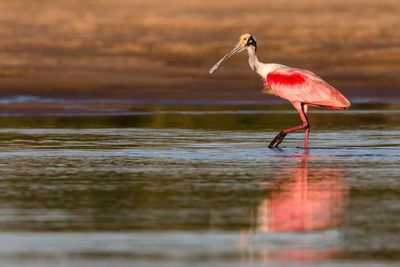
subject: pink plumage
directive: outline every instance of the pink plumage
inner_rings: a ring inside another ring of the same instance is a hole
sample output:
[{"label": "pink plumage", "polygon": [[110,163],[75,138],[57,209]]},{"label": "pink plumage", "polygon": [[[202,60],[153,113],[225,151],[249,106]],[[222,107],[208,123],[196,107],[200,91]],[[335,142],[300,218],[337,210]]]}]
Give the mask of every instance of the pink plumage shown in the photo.
[{"label": "pink plumage", "polygon": [[281,68],[274,71],[270,72],[264,80],[265,85],[271,88],[272,92],[276,95],[291,102],[303,103],[307,105],[324,107],[337,110],[348,109],[351,105],[349,101],[336,89],[328,84],[318,76],[309,71],[290,68]]},{"label": "pink plumage", "polygon": [[302,73],[298,72],[291,71],[287,72],[273,71],[275,72],[270,72],[267,76],[267,82],[269,83],[273,83],[281,85],[292,86],[299,85],[303,84],[306,80],[305,76]]}]

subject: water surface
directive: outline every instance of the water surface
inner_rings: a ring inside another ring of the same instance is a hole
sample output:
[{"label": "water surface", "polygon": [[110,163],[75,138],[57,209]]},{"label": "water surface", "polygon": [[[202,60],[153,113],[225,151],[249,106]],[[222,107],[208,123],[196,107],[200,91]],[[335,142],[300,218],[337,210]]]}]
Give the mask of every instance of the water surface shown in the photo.
[{"label": "water surface", "polygon": [[283,107],[277,106],[272,109],[244,108],[179,108],[144,109],[128,116],[101,116],[79,117],[69,116],[1,117],[0,193],[0,265],[11,266],[183,266],[189,265],[204,266],[287,266],[293,264],[308,266],[339,266],[398,265],[400,261],[400,183],[398,166],[400,161],[400,126],[399,111],[396,106],[375,106],[344,112],[315,111],[309,115],[313,126],[309,152],[302,150],[302,133],[290,134],[281,149],[266,149],[267,144],[281,128],[298,124],[297,114]]}]

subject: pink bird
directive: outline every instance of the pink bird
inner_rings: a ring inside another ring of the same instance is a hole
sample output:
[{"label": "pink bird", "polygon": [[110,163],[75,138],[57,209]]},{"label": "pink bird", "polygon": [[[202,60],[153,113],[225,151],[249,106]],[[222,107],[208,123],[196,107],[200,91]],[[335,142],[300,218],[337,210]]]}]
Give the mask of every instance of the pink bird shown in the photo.
[{"label": "pink bird", "polygon": [[259,62],[256,54],[257,46],[256,40],[251,34],[244,34],[240,36],[239,41],[236,46],[212,67],[209,71],[210,75],[217,70],[222,62],[231,56],[247,49],[249,57],[249,64],[252,70],[256,72],[262,77],[265,87],[278,97],[288,100],[298,112],[302,121],[300,125],[282,130],[277,135],[268,146],[270,148],[278,147],[282,142],[287,134],[299,130],[305,130],[304,148],[308,148],[308,141],[310,129],[310,125],[307,116],[308,106],[324,107],[329,109],[338,110],[348,109],[351,105],[348,99],[341,94],[338,90],[328,84],[323,80],[312,72],[305,70],[293,68],[284,65],[271,63],[267,64]]}]

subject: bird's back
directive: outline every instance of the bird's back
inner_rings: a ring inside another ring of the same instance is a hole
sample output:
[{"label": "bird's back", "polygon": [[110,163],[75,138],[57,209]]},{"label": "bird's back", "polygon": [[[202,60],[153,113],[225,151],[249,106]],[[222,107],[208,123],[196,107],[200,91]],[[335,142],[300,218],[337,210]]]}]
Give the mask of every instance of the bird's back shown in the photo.
[{"label": "bird's back", "polygon": [[287,67],[283,67],[268,73],[264,80],[265,86],[269,87],[275,95],[293,102],[298,102],[316,106],[320,106],[332,109],[337,109],[337,110],[349,108],[351,105],[348,99],[341,94],[338,90],[328,84],[319,77],[310,71],[297,69]]}]

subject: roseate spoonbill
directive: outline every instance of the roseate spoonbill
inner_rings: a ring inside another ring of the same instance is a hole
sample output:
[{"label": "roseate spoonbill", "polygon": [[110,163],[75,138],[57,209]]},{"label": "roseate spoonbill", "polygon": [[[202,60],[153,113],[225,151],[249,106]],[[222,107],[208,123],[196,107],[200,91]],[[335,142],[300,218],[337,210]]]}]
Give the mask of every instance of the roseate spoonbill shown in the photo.
[{"label": "roseate spoonbill", "polygon": [[304,148],[308,148],[308,139],[310,130],[310,126],[307,115],[308,106],[316,106],[336,110],[342,110],[350,108],[351,104],[338,90],[328,84],[315,74],[307,70],[298,69],[279,64],[272,63],[268,64],[259,62],[256,54],[257,46],[256,40],[252,35],[247,33],[240,36],[239,41],[235,47],[215,64],[209,71],[210,75],[219,68],[221,63],[233,55],[247,49],[249,57],[249,64],[252,70],[258,73],[262,78],[265,87],[277,96],[287,100],[291,103],[298,112],[302,121],[301,125],[282,130],[278,134],[267,147],[272,148],[277,147],[283,141],[287,134],[299,130],[305,129]]}]

